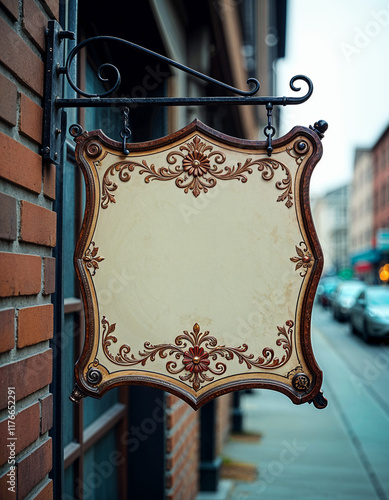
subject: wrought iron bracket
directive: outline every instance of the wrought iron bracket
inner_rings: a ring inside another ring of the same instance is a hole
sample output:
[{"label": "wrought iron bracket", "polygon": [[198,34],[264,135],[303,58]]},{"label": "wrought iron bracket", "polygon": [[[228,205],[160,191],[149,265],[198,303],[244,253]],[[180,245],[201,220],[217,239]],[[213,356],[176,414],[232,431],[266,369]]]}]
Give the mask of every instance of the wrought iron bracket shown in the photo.
[{"label": "wrought iron bracket", "polygon": [[55,21],[49,21],[48,27],[46,31],[46,66],[45,77],[44,100],[43,105],[44,113],[42,147],[41,151],[43,159],[48,162],[57,164],[59,160],[60,152],[65,137],[66,123],[66,115],[64,111],[56,105],[56,98],[62,94],[63,81],[59,78],[58,69],[60,62],[64,60],[64,38],[74,39],[74,33],[62,30],[59,24]]},{"label": "wrought iron bracket", "polygon": [[[49,21],[47,32],[47,50],[44,107],[44,126],[42,155],[43,159],[57,164],[60,150],[65,134],[64,116],[61,110],[65,108],[110,107],[152,106],[229,105],[261,105],[266,106],[268,113],[268,124],[265,128],[265,134],[268,140],[268,153],[270,157],[272,151],[271,140],[275,130],[271,122],[271,111],[275,105],[281,106],[302,104],[309,99],[313,91],[313,85],[310,79],[303,75],[296,75],[290,81],[289,85],[293,92],[299,92],[302,88],[294,84],[299,81],[304,82],[308,87],[306,94],[298,97],[257,96],[261,83],[255,78],[249,78],[246,83],[253,87],[248,90],[239,89],[210,77],[153,51],[126,40],[110,36],[96,36],[83,41],[74,47],[69,53],[65,62],[63,38],[74,39],[74,33],[62,30],[59,24],[55,21]],[[234,96],[196,97],[153,97],[135,98],[109,97],[119,88],[121,81],[120,70],[110,63],[104,63],[97,69],[97,78],[108,85],[108,79],[103,76],[108,68],[115,77],[115,82],[104,92],[100,94],[91,94],[79,88],[72,78],[71,73],[72,64],[80,50],[86,47],[101,42],[106,42],[123,45],[153,57],[193,76],[234,94]],[[63,97],[63,74],[68,84],[81,98],[68,99]]]}]

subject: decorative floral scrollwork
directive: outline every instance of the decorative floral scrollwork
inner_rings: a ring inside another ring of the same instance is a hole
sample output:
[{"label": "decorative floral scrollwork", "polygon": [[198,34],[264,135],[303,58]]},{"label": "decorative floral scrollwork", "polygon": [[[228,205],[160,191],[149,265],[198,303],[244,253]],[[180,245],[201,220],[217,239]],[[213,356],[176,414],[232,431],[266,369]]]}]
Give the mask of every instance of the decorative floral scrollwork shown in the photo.
[{"label": "decorative floral scrollwork", "polygon": [[167,361],[166,366],[167,371],[172,374],[182,374],[178,377],[183,381],[190,383],[195,391],[198,391],[202,383],[209,382],[215,379],[211,375],[223,375],[228,368],[219,358],[224,358],[227,362],[236,358],[240,364],[245,364],[248,369],[254,368],[265,369],[278,368],[286,364],[292,355],[293,320],[286,321],[286,327],[278,327],[278,338],[275,344],[284,350],[282,357],[277,357],[273,349],[266,347],[262,350],[262,355],[255,358],[255,354],[246,354],[248,348],[247,344],[237,347],[228,347],[224,345],[218,345],[217,339],[210,335],[209,331],[200,332],[200,327],[196,322],[193,328],[193,332],[184,331],[183,334],[176,336],[174,344],[161,344],[153,345],[147,340],[144,344],[144,350],[138,352],[138,357],[131,353],[131,347],[125,344],[119,347],[117,354],[113,355],[109,350],[110,345],[117,342],[117,337],[113,335],[117,324],[110,325],[103,315],[102,324],[103,328],[102,341],[103,352],[108,359],[115,364],[125,366],[145,365],[147,361],[154,361],[157,355],[162,359],[173,356],[175,359]]},{"label": "decorative floral scrollwork", "polygon": [[182,164],[176,164],[174,168],[164,167],[157,168],[153,163],[149,166],[144,159],[141,163],[133,161],[124,161],[116,163],[109,167],[103,176],[102,187],[102,195],[101,208],[107,208],[110,202],[115,202],[115,196],[111,193],[117,189],[117,185],[109,177],[119,171],[119,179],[125,182],[131,180],[130,172],[134,171],[135,167],[139,168],[139,174],[145,174],[145,182],[148,183],[153,180],[165,181],[174,180],[177,187],[182,188],[186,194],[191,190],[196,198],[202,190],[205,193],[217,183],[216,179],[225,180],[239,180],[246,183],[247,179],[243,172],[252,173],[252,169],[248,167],[252,160],[247,160],[242,166],[241,162],[232,168],[227,166],[222,169],[218,169],[218,165],[224,163],[226,159],[225,155],[219,151],[212,151],[213,147],[200,140],[199,136],[195,136],[192,141],[181,146],[179,151],[171,151],[166,158],[168,164],[173,165],[177,163],[177,157],[182,157]]},{"label": "decorative floral scrollwork", "polygon": [[95,243],[96,242],[92,241],[88,249],[87,249],[83,258],[83,262],[84,261],[86,266],[90,271],[92,276],[96,275],[96,270],[100,268],[98,263],[104,260],[104,257],[98,256],[98,252],[99,248],[95,247]]},{"label": "decorative floral scrollwork", "polygon": [[[106,171],[103,177],[102,184],[102,193],[101,206],[104,210],[108,207],[109,203],[116,203],[115,196],[111,193],[117,189],[118,185],[109,178],[112,176],[117,172],[119,172],[119,179],[123,182],[128,182],[131,178],[130,172],[134,170],[135,166],[142,166],[141,164],[134,162],[125,161],[121,161],[110,166]],[[125,171],[127,168],[128,172]]]},{"label": "decorative floral scrollwork", "polygon": [[258,162],[254,162],[259,164],[258,170],[262,172],[262,177],[265,181],[270,180],[274,177],[274,171],[280,167],[285,173],[287,177],[282,180],[276,182],[276,188],[284,192],[277,198],[277,202],[281,202],[286,200],[285,205],[289,208],[293,207],[292,181],[292,177],[288,168],[283,164],[275,160],[265,159]]},{"label": "decorative floral scrollwork", "polygon": [[[289,208],[293,205],[292,186],[292,177],[288,168],[278,161],[265,159],[264,160],[247,158],[244,163],[239,162],[232,167],[226,166],[219,168],[226,160],[225,154],[220,151],[212,151],[214,147],[201,140],[200,136],[195,136],[193,140],[180,146],[179,150],[170,152],[166,158],[167,163],[173,167],[164,166],[157,168],[154,164],[148,165],[146,161],[138,162],[129,160],[117,162],[109,167],[104,174],[102,182],[102,193],[101,206],[104,210],[111,203],[115,203],[115,197],[113,193],[118,187],[111,177],[117,173],[120,180],[128,183],[135,168],[139,168],[139,174],[145,174],[145,183],[155,180],[164,181],[174,180],[177,187],[183,189],[185,193],[191,191],[196,198],[202,191],[206,193],[217,184],[217,180],[237,180],[243,183],[247,182],[247,174],[252,174],[252,167],[258,164],[258,170],[262,172],[262,179],[271,180],[274,176],[274,171],[279,168],[286,173],[286,178],[276,182],[276,188],[284,192],[277,198],[278,202],[286,200],[285,205]],[[179,164],[178,158],[183,158]]]},{"label": "decorative floral scrollwork", "polygon": [[293,262],[296,263],[295,270],[301,269],[303,270],[299,273],[301,277],[305,277],[309,268],[311,268],[313,264],[313,258],[306,245],[303,241],[300,243],[300,247],[303,245],[303,248],[300,248],[297,246],[295,246],[297,254],[298,255],[289,259]]},{"label": "decorative floral scrollwork", "polygon": [[[182,166],[176,167],[176,170],[189,175],[189,179],[185,174],[183,179],[176,179],[176,185],[183,189],[186,194],[191,189],[195,197],[199,196],[201,189],[206,193],[209,188],[215,187],[218,171],[215,165],[211,166],[211,158],[214,157],[215,164],[221,164],[225,162],[226,158],[222,152],[212,151],[213,147],[200,140],[200,136],[195,136],[192,141],[185,144],[180,147],[180,151],[174,151],[169,153],[167,157],[167,161],[171,166],[177,162],[177,156],[182,158]],[[205,177],[206,174],[213,176],[211,177]]]}]

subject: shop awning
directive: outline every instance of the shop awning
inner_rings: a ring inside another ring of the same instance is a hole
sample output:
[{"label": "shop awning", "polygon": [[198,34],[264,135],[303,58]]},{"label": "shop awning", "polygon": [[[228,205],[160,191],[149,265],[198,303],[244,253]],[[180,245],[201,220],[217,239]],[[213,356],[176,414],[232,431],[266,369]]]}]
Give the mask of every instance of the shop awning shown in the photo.
[{"label": "shop awning", "polygon": [[351,255],[351,263],[354,267],[358,262],[365,263],[378,263],[381,257],[381,252],[375,249],[371,249],[363,252],[360,252],[353,255]]},{"label": "shop awning", "polygon": [[361,262],[357,262],[354,267],[354,272],[357,273],[364,273],[369,272],[372,268],[372,263],[364,261],[359,261]]}]

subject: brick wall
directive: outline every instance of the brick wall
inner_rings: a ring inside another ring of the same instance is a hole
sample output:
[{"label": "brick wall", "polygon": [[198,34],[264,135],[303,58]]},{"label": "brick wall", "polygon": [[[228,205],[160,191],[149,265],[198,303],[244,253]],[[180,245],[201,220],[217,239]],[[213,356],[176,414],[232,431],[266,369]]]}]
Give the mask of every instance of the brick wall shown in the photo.
[{"label": "brick wall", "polygon": [[[55,194],[55,166],[42,164],[40,153],[42,131],[44,72],[45,28],[49,19],[59,19],[59,0],[34,1],[2,0],[0,4],[0,254],[0,498],[22,498],[48,499],[53,497],[52,482],[48,476],[52,466],[52,443],[48,433],[52,425],[53,405],[49,387],[52,377],[52,352],[48,344],[53,335],[53,308],[50,295],[55,288],[55,265],[51,250],[56,244],[56,214],[51,210]],[[17,496],[10,491],[11,479],[15,479]],[[17,437],[14,442],[8,437]]]},{"label": "brick wall", "polygon": [[198,492],[199,474],[198,475],[199,459],[199,446],[200,442],[199,429],[199,413],[195,411],[180,399],[172,395],[168,394],[166,398],[166,500],[194,500]]},{"label": "brick wall", "polygon": [[[176,397],[169,394],[166,399],[166,500],[194,500],[199,490],[200,441],[200,412],[195,412],[184,402]],[[232,394],[227,394],[216,399],[216,441],[215,446],[217,455],[221,455],[225,443],[231,430]]]},{"label": "brick wall", "polygon": [[225,443],[231,430],[232,416],[232,412],[233,394],[226,394],[228,395],[220,396],[217,400],[216,430],[216,451],[217,455],[221,455]]}]

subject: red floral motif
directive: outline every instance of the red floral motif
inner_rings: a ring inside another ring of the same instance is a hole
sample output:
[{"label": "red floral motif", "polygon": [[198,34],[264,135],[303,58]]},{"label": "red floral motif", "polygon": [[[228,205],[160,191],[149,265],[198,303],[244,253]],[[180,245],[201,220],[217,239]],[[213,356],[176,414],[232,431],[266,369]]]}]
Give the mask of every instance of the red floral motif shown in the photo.
[{"label": "red floral motif", "polygon": [[203,176],[210,168],[210,162],[207,156],[206,156],[201,152],[197,150],[194,150],[184,157],[183,162],[183,168],[189,175],[193,175],[195,177]]},{"label": "red floral motif", "polygon": [[102,182],[102,191],[101,206],[104,210],[112,203],[116,202],[114,193],[118,187],[112,178],[117,172],[119,180],[127,183],[131,178],[131,174],[137,167],[141,175],[145,174],[144,182],[148,183],[154,180],[165,181],[175,180],[176,186],[183,189],[185,193],[191,191],[196,198],[202,192],[207,193],[209,189],[215,187],[218,180],[237,180],[246,184],[248,177],[244,174],[252,174],[254,165],[258,165],[258,169],[262,174],[262,178],[266,181],[272,180],[278,168],[286,174],[285,178],[276,182],[276,188],[283,192],[277,197],[277,202],[284,202],[289,209],[293,206],[293,195],[292,176],[287,166],[275,160],[247,158],[243,163],[239,162],[232,167],[226,166],[219,168],[226,160],[225,154],[221,151],[213,151],[213,147],[196,135],[191,141],[181,145],[178,150],[170,151],[165,159],[169,165],[158,167],[154,164],[148,165],[145,159],[141,162],[131,161],[120,161],[109,166],[104,174]]},{"label": "red floral motif", "polygon": [[186,365],[185,368],[188,371],[193,372],[202,372],[208,370],[208,365],[210,364],[208,352],[205,352],[203,348],[198,346],[193,346],[195,347],[190,347],[188,351],[185,351],[183,359],[183,364]]},{"label": "red floral motif", "polygon": [[[110,346],[117,342],[117,337],[113,334],[117,324],[110,325],[104,315],[102,321],[103,328],[102,345],[105,356],[115,364],[124,366],[145,365],[147,361],[155,361],[157,355],[164,360],[168,355],[171,359],[166,364],[167,371],[171,374],[182,374],[178,377],[184,382],[188,382],[197,393],[202,384],[215,380],[211,375],[223,375],[227,369],[227,365],[221,362],[220,358],[230,361],[236,358],[239,364],[245,364],[248,370],[254,368],[265,369],[277,368],[286,364],[290,359],[292,351],[293,328],[294,324],[292,320],[286,321],[286,327],[278,327],[276,346],[282,347],[283,353],[282,357],[278,357],[272,348],[266,346],[262,351],[262,355],[249,354],[247,343],[237,347],[231,347],[220,345],[215,337],[211,336],[209,331],[201,332],[198,323],[194,324],[192,332],[185,331],[176,337],[174,345],[170,343],[154,345],[147,341],[144,344],[144,351],[139,351],[137,356],[131,353],[131,347],[126,344],[121,345],[116,355],[112,354],[109,350]],[[188,342],[192,345],[188,349]],[[201,347],[202,343],[206,348]]]}]

